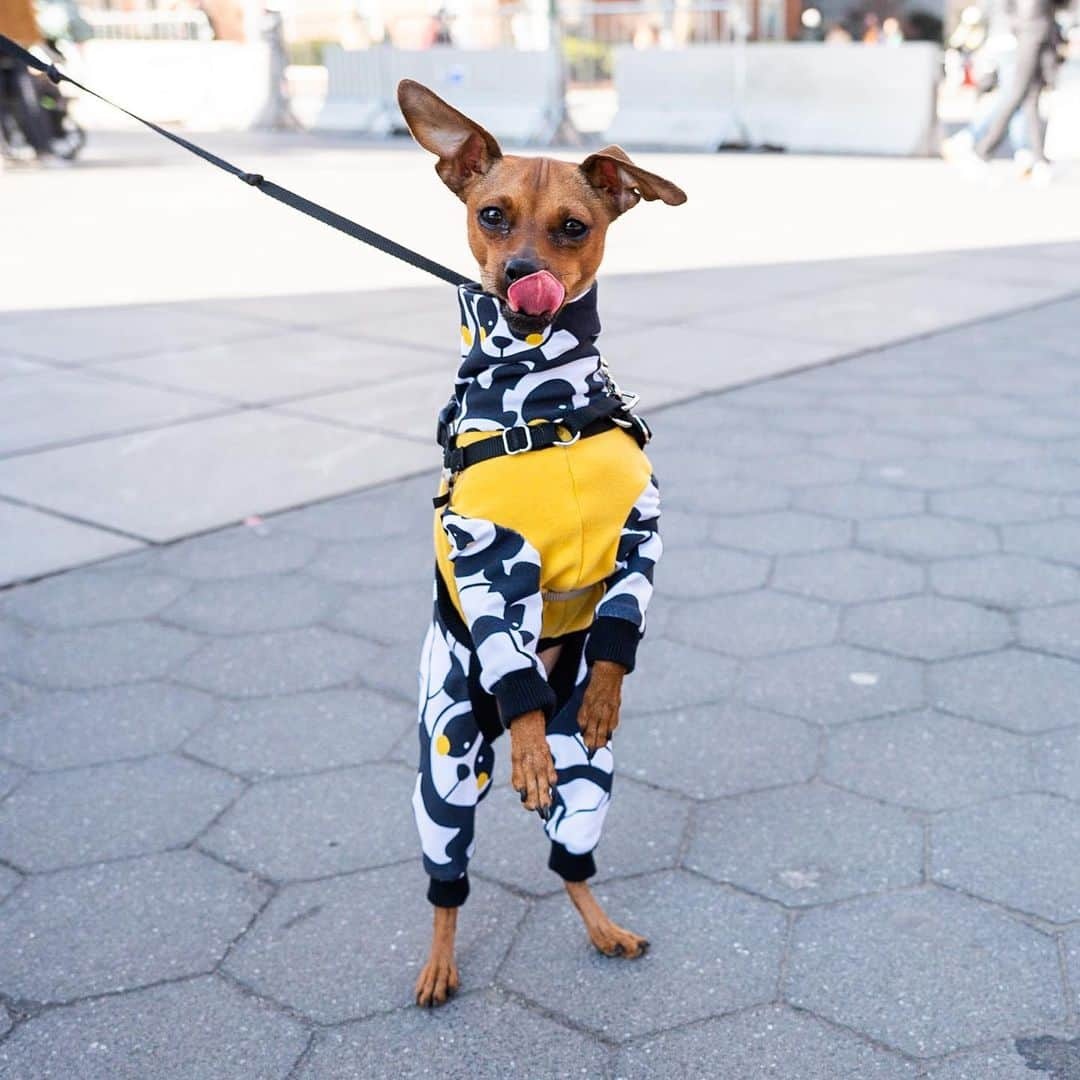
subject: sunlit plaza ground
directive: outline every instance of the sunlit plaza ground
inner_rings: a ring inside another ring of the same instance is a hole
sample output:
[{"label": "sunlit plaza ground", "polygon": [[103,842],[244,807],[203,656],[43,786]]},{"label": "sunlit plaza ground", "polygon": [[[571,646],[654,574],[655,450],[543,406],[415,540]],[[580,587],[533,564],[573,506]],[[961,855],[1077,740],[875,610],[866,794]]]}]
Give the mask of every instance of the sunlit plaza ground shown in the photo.
[{"label": "sunlit plaza ground", "polygon": [[[639,155],[689,192],[685,208],[639,207],[612,229],[599,295],[606,357],[658,430],[652,454],[667,506],[656,608],[615,745],[618,776],[597,886],[616,916],[652,938],[650,956],[630,968],[593,955],[545,863],[545,842],[505,784],[506,747],[480,824],[474,893],[462,916],[462,997],[433,1017],[408,1005],[430,922],[411,819],[416,654],[430,606],[430,494],[438,461],[431,429],[455,370],[457,318],[452,290],[291,212],[145,133],[94,133],[83,162],[68,170],[2,172],[0,180],[0,754],[0,1077],[678,1076],[988,1080],[1080,1076],[1080,345],[1080,169],[1035,190],[1001,162],[979,179],[935,161],[774,155]],[[466,272],[463,211],[412,147],[309,136],[207,136],[219,153]]]}]

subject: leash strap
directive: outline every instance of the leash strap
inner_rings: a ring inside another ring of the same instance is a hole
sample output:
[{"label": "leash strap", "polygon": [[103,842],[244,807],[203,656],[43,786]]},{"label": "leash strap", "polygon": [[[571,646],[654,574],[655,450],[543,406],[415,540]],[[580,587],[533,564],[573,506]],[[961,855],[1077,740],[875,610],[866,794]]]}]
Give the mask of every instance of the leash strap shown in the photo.
[{"label": "leash strap", "polygon": [[57,85],[64,82],[118,110],[129,117],[210,164],[237,178],[279,202],[374,248],[455,286],[468,283],[470,279],[382,235],[265,178],[261,174],[245,172],[234,164],[204,148],[133,113],[58,70],[54,64],[46,63],[7,37],[0,35],[0,55],[39,71]]}]

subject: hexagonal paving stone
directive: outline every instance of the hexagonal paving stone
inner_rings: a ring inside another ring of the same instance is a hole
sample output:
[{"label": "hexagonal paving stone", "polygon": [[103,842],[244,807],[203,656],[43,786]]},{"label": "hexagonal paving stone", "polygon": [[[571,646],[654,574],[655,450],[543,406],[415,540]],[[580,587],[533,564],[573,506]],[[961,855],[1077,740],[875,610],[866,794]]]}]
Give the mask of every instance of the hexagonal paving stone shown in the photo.
[{"label": "hexagonal paving stone", "polygon": [[419,849],[409,806],[415,773],[398,765],[374,765],[265,782],[253,786],[204,836],[199,845],[229,862],[276,880],[315,878],[384,864],[412,857]]},{"label": "hexagonal paving stone", "polygon": [[242,789],[240,782],[213,769],[172,756],[94,766],[32,776],[0,806],[0,856],[25,870],[38,871],[159,851],[189,843]]},{"label": "hexagonal paving stone", "polygon": [[1019,621],[1019,639],[1021,643],[1031,648],[1050,652],[1080,660],[1080,602],[1036,611],[1028,611],[1021,613]]},{"label": "hexagonal paving stone", "polygon": [[[1080,805],[1057,797],[1035,793],[1020,795],[947,814],[932,825],[932,874],[938,880],[989,900],[1060,923],[1080,919]],[[1018,872],[1017,855],[1022,852],[1022,871]]]},{"label": "hexagonal paving stone", "polygon": [[49,1003],[128,989],[180,976],[207,972],[220,960],[230,942],[242,932],[266,898],[265,888],[250,878],[189,850],[70,870],[28,879],[0,908],[0,934],[5,944],[0,953],[0,984],[11,997]]},{"label": "hexagonal paving stone", "polygon": [[[425,579],[421,584],[396,586],[384,589],[367,588],[353,591],[328,622],[331,627],[389,644],[403,644],[416,648],[417,657],[432,614],[432,581]],[[336,584],[333,588],[342,593],[342,587]]]},{"label": "hexagonal paving stone", "polygon": [[[230,954],[224,968],[258,992],[286,1004],[321,1023],[333,1023],[368,1016],[412,1003],[414,982],[430,951],[432,908],[426,899],[427,880],[418,862],[283,888]],[[459,916],[456,955],[463,990],[475,990],[490,984],[528,905],[497,885],[477,879]]]},{"label": "hexagonal paving stone", "polygon": [[919,440],[893,434],[886,434],[879,431],[868,431],[854,434],[845,433],[827,436],[813,440],[812,446],[817,452],[844,460],[869,461],[889,461],[918,455],[923,446]]},{"label": "hexagonal paving stone", "polygon": [[1007,644],[1011,637],[1010,624],[1004,615],[968,603],[934,597],[917,597],[862,605],[844,614],[843,638],[850,642],[915,658],[931,660],[990,650]]},{"label": "hexagonal paving stone", "polygon": [[0,761],[0,799],[6,797],[25,776],[26,774],[23,770],[6,762]]},{"label": "hexagonal paving stone", "polygon": [[909,517],[861,522],[858,526],[857,541],[859,545],[886,553],[917,559],[947,558],[998,551],[998,539],[991,528],[972,522],[941,518],[930,515],[914,515]]},{"label": "hexagonal paving stone", "polygon": [[772,1006],[710,1021],[663,1034],[622,1049],[617,1060],[616,1075],[625,1080],[654,1080],[659,1076],[679,1077],[768,1078],[772,1080],[836,1080],[841,1077],[864,1080],[914,1080],[916,1067],[894,1054],[806,1014],[786,1008]]},{"label": "hexagonal paving stone", "polygon": [[1003,469],[996,475],[997,482],[1003,485],[1032,491],[1067,494],[1075,494],[1080,491],[1080,464],[1071,461],[1051,459],[1042,456],[1038,460],[1018,462]]},{"label": "hexagonal paving stone", "polygon": [[676,640],[737,656],[756,656],[830,643],[834,639],[838,621],[837,612],[827,604],[763,590],[684,604],[672,613],[664,634]]},{"label": "hexagonal paving stone", "polygon": [[0,1074],[53,1080],[74,1077],[84,1080],[214,1080],[225,1077],[285,1078],[305,1048],[310,1035],[299,1022],[211,976],[85,1002],[44,1012],[21,1026],[14,1036],[0,1047]]},{"label": "hexagonal paving stone", "polygon": [[725,890],[677,870],[609,884],[596,889],[599,901],[616,922],[650,938],[652,949],[644,958],[630,962],[600,955],[589,943],[579,917],[564,895],[538,900],[521,927],[498,981],[576,1025],[618,1042],[774,998],[785,934],[785,918],[780,910],[759,900]]},{"label": "hexagonal paving stone", "polygon": [[457,1000],[452,1005],[429,1014],[412,1007],[394,1015],[351,1024],[318,1035],[312,1053],[297,1074],[297,1080],[347,1080],[384,1075],[391,1061],[394,1076],[403,1080],[435,1077],[468,1077],[472,1080],[503,1080],[509,1072],[524,1076],[541,1075],[552,1080],[607,1076],[610,1052],[598,1042],[520,1005],[494,989]]},{"label": "hexagonal paving stone", "polygon": [[738,691],[740,697],[751,703],[822,724],[834,724],[921,706],[925,700],[922,669],[915,663],[878,653],[841,645],[748,662],[743,669]]},{"label": "hexagonal paving stone", "polygon": [[710,532],[711,540],[717,544],[751,552],[775,555],[814,551],[846,546],[851,536],[851,526],[833,518],[793,511],[779,511],[774,513],[752,514],[727,518],[714,523]]},{"label": "hexagonal paving stone", "polygon": [[852,520],[896,517],[908,514],[919,514],[924,510],[925,498],[921,492],[901,490],[893,487],[859,483],[814,487],[798,491],[795,497],[795,506],[801,509]]},{"label": "hexagonal paving stone", "polygon": [[749,514],[782,509],[791,503],[791,493],[785,488],[776,484],[763,483],[734,478],[724,478],[686,491],[677,490],[664,494],[665,531],[670,509],[689,512],[700,518],[704,515],[720,516]]},{"label": "hexagonal paving stone", "polygon": [[430,475],[396,483],[389,487],[366,491],[275,515],[267,523],[275,530],[301,534],[321,540],[336,541],[416,535],[418,530],[430,527],[430,496],[436,482]]},{"label": "hexagonal paving stone", "polygon": [[749,479],[760,482],[788,485],[795,488],[846,483],[854,482],[860,476],[860,467],[857,462],[840,460],[813,453],[803,453],[786,456],[777,456],[744,462],[739,474]]},{"label": "hexagonal paving stone", "polygon": [[788,970],[786,997],[794,1004],[916,1056],[940,1055],[998,1037],[1003,1030],[1036,1030],[1062,1020],[1065,1009],[1054,940],[978,902],[937,889],[922,889],[885,896],[863,898],[805,913],[796,924]]},{"label": "hexagonal paving stone", "polygon": [[213,634],[249,634],[307,626],[319,621],[336,607],[340,600],[340,590],[300,575],[276,575],[200,583],[162,614],[163,621],[191,630]]},{"label": "hexagonal paving stone", "polygon": [[1005,550],[1041,557],[1076,567],[1080,557],[1080,518],[1061,518],[1055,520],[1032,524],[1009,525],[1002,528]]},{"label": "hexagonal paving stone", "polygon": [[843,787],[891,803],[931,812],[962,806],[1029,788],[1032,777],[1026,739],[931,710],[867,721],[830,734],[823,775]]},{"label": "hexagonal paving stone", "polygon": [[1060,500],[1055,497],[1014,490],[990,485],[983,485],[971,488],[938,493],[931,496],[930,507],[934,513],[944,516],[969,519],[989,525],[1036,521],[1060,515]]},{"label": "hexagonal paving stone", "polygon": [[1080,724],[1077,702],[1080,698],[1080,663],[1014,649],[990,655],[956,660],[932,667],[929,676],[928,688],[930,703],[979,721],[1026,733],[1046,731]]},{"label": "hexagonal paving stone", "polygon": [[176,677],[200,689],[233,696],[259,696],[322,689],[351,682],[366,669],[375,665],[380,655],[379,648],[373,644],[320,627],[214,640],[180,669]]},{"label": "hexagonal paving stone", "polygon": [[[598,873],[593,882],[650,871],[673,868],[676,863],[690,808],[685,800],[620,777],[616,779],[600,845],[596,851]],[[469,865],[479,873],[536,896],[562,891],[562,880],[546,866],[550,845],[537,814],[523,810],[518,794],[508,787],[494,789],[478,812],[476,853]]]},{"label": "hexagonal paving stone", "polygon": [[906,812],[876,804],[854,795],[821,786],[799,786],[723,799],[700,810],[686,857],[686,865],[718,881],[737,885],[792,906],[800,907],[916,883],[922,878],[922,829]]},{"label": "hexagonal paving stone", "polygon": [[[22,879],[16,872],[4,866],[0,866],[0,902],[12,893]],[[0,1012],[0,1030],[3,1026],[4,1015]]]},{"label": "hexagonal paving stone", "polygon": [[704,649],[659,638],[643,641],[638,654],[635,671],[623,686],[623,705],[628,714],[682,707],[721,700],[729,694],[734,684],[736,668],[734,661]]},{"label": "hexagonal paving stone", "polygon": [[1073,728],[1044,737],[1032,746],[1032,756],[1035,787],[1039,790],[1055,793],[1075,800],[1080,799],[1080,728]]},{"label": "hexagonal paving stone", "polygon": [[811,554],[786,556],[778,559],[772,585],[776,588],[839,603],[853,603],[921,592],[924,578],[922,568],[897,560],[855,550],[844,550]]},{"label": "hexagonal paving stone", "polygon": [[299,569],[311,560],[319,546],[315,540],[277,530],[271,522],[255,528],[238,527],[186,540],[165,548],[160,555],[160,565],[171,573],[196,580],[226,579],[283,573]]},{"label": "hexagonal paving stone", "polygon": [[236,773],[254,776],[280,775],[332,768],[377,760],[385,755],[402,735],[416,726],[415,709],[375,691],[362,689],[346,691],[334,690],[224,704],[219,721],[204,728],[184,746],[187,753]]},{"label": "hexagonal paving stone", "polygon": [[44,629],[66,629],[102,623],[145,618],[157,613],[186,591],[188,583],[162,575],[134,573],[122,575],[81,570],[47,579],[8,592],[0,603],[0,611]]},{"label": "hexagonal paving stone", "polygon": [[163,676],[176,668],[202,645],[202,639],[190,633],[149,622],[135,622],[58,632],[27,635],[13,648],[0,655],[0,667],[19,679],[37,687],[61,689],[80,689],[149,680]]},{"label": "hexagonal paving stone", "polygon": [[754,589],[764,584],[770,569],[770,559],[734,551],[726,551],[709,545],[695,548],[683,548],[677,557],[664,565],[664,571],[659,580],[659,588],[664,594],[683,599],[694,599]]},{"label": "hexagonal paving stone", "polygon": [[873,476],[886,484],[898,487],[931,492],[972,486],[984,482],[990,478],[998,466],[987,463],[964,462],[939,456],[912,457],[898,462],[882,464],[874,469]]},{"label": "hexagonal paving stone", "polygon": [[351,541],[327,544],[305,569],[306,574],[328,581],[364,584],[370,580],[376,567],[378,582],[384,586],[425,582],[430,578],[434,558],[430,533],[426,530],[413,539]]},{"label": "hexagonal paving stone", "polygon": [[932,1068],[925,1074],[926,1080],[1001,1080],[1038,1080],[1038,1076],[1030,1070],[1014,1044],[1010,1042],[960,1055]]},{"label": "hexagonal paving stone", "polygon": [[991,555],[935,563],[931,568],[931,583],[939,593],[1007,609],[1043,606],[1073,599],[1080,595],[1080,573],[1072,569],[1017,555]]},{"label": "hexagonal paving stone", "polygon": [[614,740],[616,771],[699,800],[806,780],[815,770],[819,739],[818,731],[800,720],[740,704],[716,706],[702,706],[632,717],[620,726]]},{"label": "hexagonal paving stone", "polygon": [[213,716],[217,705],[209,696],[187,688],[159,682],[147,682],[133,685],[76,692],[29,693],[18,702],[9,721],[0,720],[0,754],[34,769],[63,768],[138,757],[172,750]]}]

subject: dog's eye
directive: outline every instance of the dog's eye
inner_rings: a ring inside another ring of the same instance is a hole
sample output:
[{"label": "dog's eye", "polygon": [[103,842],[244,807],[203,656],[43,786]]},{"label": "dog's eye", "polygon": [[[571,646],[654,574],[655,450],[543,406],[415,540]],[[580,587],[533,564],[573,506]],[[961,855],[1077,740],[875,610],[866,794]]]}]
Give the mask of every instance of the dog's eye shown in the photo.
[{"label": "dog's eye", "polygon": [[504,214],[500,208],[492,206],[481,210],[479,214],[479,219],[481,224],[489,228],[498,228],[502,226],[504,222]]},{"label": "dog's eye", "polygon": [[578,219],[569,218],[562,224],[562,230],[565,235],[571,238],[582,238],[588,231],[588,227]]}]

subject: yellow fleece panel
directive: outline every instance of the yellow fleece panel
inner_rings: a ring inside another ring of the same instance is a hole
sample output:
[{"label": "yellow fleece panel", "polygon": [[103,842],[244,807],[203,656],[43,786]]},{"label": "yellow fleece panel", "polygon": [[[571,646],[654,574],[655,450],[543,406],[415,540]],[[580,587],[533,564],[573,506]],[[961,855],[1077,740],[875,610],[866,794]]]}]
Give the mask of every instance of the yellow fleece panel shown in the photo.
[{"label": "yellow fleece panel", "polygon": [[[622,528],[636,500],[648,484],[652,470],[648,459],[628,432],[614,429],[564,448],[558,447],[494,459],[469,467],[456,478],[450,510],[463,517],[487,520],[521,534],[540,554],[542,590],[561,593],[591,587],[582,595],[566,599],[544,599],[542,636],[548,638],[588,628],[604,592],[605,581],[614,570]],[[435,516],[434,538],[438,567],[458,613],[463,617],[449,554],[450,542],[441,526],[441,509]],[[467,433],[458,438],[461,446],[491,436],[486,433]]]}]

